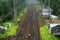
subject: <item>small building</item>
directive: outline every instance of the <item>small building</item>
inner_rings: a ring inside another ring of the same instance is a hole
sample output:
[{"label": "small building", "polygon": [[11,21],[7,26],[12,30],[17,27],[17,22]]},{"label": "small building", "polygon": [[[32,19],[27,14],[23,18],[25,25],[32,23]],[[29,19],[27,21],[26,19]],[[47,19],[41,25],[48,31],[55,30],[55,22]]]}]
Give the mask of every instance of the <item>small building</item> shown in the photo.
[{"label": "small building", "polygon": [[49,33],[50,33],[54,35],[60,35],[60,24],[52,24],[52,23],[48,25]]},{"label": "small building", "polygon": [[43,6],[42,9],[42,13],[43,17],[47,17],[45,16],[49,17],[51,15],[52,9],[47,6]]},{"label": "small building", "polygon": [[50,15],[51,22],[54,23],[60,23],[60,18],[59,17],[54,15]]}]

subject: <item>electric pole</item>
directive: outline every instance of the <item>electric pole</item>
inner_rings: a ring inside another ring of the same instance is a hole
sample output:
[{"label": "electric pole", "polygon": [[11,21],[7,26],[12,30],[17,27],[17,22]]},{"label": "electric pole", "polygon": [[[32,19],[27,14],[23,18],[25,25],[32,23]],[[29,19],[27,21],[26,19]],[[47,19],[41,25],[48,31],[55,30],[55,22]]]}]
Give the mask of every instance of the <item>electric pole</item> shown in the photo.
[{"label": "electric pole", "polygon": [[40,0],[41,8],[40,19],[41,17],[41,25],[43,25],[43,24],[42,21],[43,23],[42,18],[42,12],[43,0]]},{"label": "electric pole", "polygon": [[14,12],[14,23],[17,24],[17,0],[13,0]]}]

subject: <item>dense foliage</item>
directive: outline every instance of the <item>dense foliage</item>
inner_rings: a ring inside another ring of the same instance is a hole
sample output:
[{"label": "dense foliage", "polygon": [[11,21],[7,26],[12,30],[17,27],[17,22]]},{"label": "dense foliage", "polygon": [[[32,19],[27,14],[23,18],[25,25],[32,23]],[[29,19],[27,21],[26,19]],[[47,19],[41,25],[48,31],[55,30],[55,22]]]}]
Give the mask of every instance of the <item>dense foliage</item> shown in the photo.
[{"label": "dense foliage", "polygon": [[[0,18],[2,16],[3,17],[9,13],[10,13],[13,7],[13,3],[12,0],[1,0],[0,3]],[[8,17],[11,17],[11,15],[8,15]]]},{"label": "dense foliage", "polygon": [[53,9],[53,13],[52,14],[59,16],[60,16],[60,0],[52,0],[50,1],[51,3],[51,8]]},{"label": "dense foliage", "polygon": [[[5,20],[9,20],[13,18],[14,14],[13,16],[14,12],[13,14],[13,10],[14,6],[13,8],[14,3],[13,5],[13,0],[0,0],[0,16],[2,20],[8,13],[9,15],[5,18]],[[23,9],[25,5],[25,0],[17,0],[17,6],[18,10],[16,11],[19,11]],[[9,14],[9,13],[10,13],[11,14]]]}]

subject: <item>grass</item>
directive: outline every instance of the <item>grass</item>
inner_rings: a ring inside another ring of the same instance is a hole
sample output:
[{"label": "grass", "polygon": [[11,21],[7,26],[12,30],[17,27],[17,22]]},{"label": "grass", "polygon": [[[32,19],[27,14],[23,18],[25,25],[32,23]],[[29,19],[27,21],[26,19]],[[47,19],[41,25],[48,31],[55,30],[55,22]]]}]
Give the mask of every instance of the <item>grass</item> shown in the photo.
[{"label": "grass", "polygon": [[49,26],[45,25],[44,26],[40,28],[40,32],[42,40],[59,40],[59,38],[53,35],[48,32],[48,27]]},{"label": "grass", "polygon": [[[3,38],[5,38],[11,36],[16,35],[16,31],[18,27],[18,24],[14,24],[14,20],[12,18],[12,20],[4,22],[3,25],[6,26],[9,22],[11,25],[11,27],[4,32],[4,33],[0,35],[0,39]],[[19,17],[18,15],[17,21],[21,21],[22,18],[25,12],[26,14],[27,10],[27,7],[26,7],[21,11],[19,13]]]},{"label": "grass", "polygon": [[15,35],[16,33],[16,31],[18,27],[18,25],[16,25],[12,22],[8,21],[10,22],[6,22],[3,24],[6,25],[9,23],[11,24],[11,27],[5,31],[1,36],[0,34],[0,38],[5,38],[9,36]]}]

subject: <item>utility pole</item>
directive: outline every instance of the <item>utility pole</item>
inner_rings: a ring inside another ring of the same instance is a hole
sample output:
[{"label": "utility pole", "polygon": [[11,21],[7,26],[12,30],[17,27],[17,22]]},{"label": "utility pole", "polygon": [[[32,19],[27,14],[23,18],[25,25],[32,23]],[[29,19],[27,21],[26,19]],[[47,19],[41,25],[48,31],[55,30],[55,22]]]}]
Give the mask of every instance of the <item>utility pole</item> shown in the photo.
[{"label": "utility pole", "polygon": [[42,18],[42,12],[43,0],[40,0],[41,8],[41,12],[40,16],[41,20],[41,25],[43,25],[42,21],[43,23]]},{"label": "utility pole", "polygon": [[50,4],[50,0],[48,0],[48,4],[49,10],[50,15],[49,13],[49,19],[48,26],[50,26],[51,19],[50,18],[51,13]]},{"label": "utility pole", "polygon": [[50,8],[50,0],[49,1],[49,4],[48,4]]},{"label": "utility pole", "polygon": [[17,0],[13,0],[14,12],[14,23],[17,24]]},{"label": "utility pole", "polygon": [[50,0],[48,0],[48,4],[49,10],[50,15],[49,13],[49,20],[50,18],[51,13],[50,4]]}]

